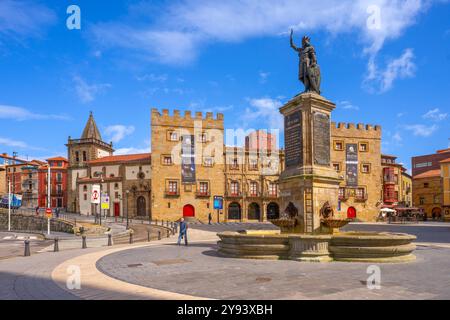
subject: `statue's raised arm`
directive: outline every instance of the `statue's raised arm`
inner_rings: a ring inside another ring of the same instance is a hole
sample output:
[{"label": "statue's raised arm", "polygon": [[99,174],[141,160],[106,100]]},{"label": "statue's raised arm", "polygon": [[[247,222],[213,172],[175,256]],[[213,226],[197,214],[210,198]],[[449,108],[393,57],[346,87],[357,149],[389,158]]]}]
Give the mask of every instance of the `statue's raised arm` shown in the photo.
[{"label": "statue's raised arm", "polygon": [[298,48],[294,43],[293,35],[294,33],[293,29],[291,29],[290,38],[290,44],[293,49],[298,52],[301,52],[302,50],[302,48]]}]

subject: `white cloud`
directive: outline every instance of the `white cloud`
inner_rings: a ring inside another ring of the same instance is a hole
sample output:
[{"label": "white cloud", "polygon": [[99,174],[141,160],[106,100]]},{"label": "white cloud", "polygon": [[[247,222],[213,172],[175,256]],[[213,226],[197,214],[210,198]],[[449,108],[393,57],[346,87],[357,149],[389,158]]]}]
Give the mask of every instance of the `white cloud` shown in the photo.
[{"label": "white cloud", "polygon": [[[197,57],[202,46],[217,42],[237,42],[252,38],[266,36],[286,36],[290,27],[297,30],[298,35],[324,30],[338,39],[337,35],[352,32],[356,34],[356,40],[360,42],[364,48],[363,53],[369,57],[369,80],[376,70],[376,57],[386,41],[400,37],[406,29],[415,23],[418,16],[425,11],[433,1],[429,0],[339,0],[306,1],[298,0],[230,0],[226,1],[186,0],[173,2],[161,8],[161,12],[155,12],[155,7],[149,4],[139,6],[138,17],[139,26],[129,27],[124,23],[116,22],[94,26],[93,31],[95,41],[106,47],[130,49],[146,59],[163,63],[182,64],[191,62]],[[380,13],[375,27],[369,26],[367,21],[372,21],[373,13],[367,9],[378,7]],[[148,15],[159,17],[150,24],[139,20],[139,18]]]},{"label": "white cloud", "polygon": [[10,0],[0,0],[0,38],[3,37],[12,38],[18,40],[30,36],[32,37],[39,36],[46,27],[54,23],[56,20],[55,14],[51,10],[44,6],[30,1]]},{"label": "white cloud", "polygon": [[385,69],[380,71],[373,61],[369,63],[369,72],[365,80],[365,84],[369,90],[374,91],[381,93],[389,91],[393,86],[394,80],[400,79],[411,78],[415,76],[416,66],[414,62],[414,53],[412,49],[408,48],[403,53],[399,58],[389,61]]},{"label": "white cloud", "polygon": [[19,121],[30,120],[68,120],[70,117],[62,115],[44,114],[34,113],[24,108],[20,107],[5,105],[0,105],[0,119],[10,119]]},{"label": "white cloud", "polygon": [[116,125],[112,125],[110,126],[109,126],[104,130],[105,134],[109,137],[112,142],[117,143],[121,141],[127,136],[133,134],[135,130],[135,126]]},{"label": "white cloud", "polygon": [[111,85],[107,83],[101,84],[89,84],[83,79],[79,76],[74,76],[73,79],[74,84],[76,93],[78,97],[82,103],[89,103],[95,100],[96,96],[112,86]]},{"label": "white cloud", "polygon": [[122,148],[118,149],[115,151],[115,155],[122,155],[137,154],[146,153],[150,153],[150,148],[137,148],[131,147],[129,148]]},{"label": "white cloud", "polygon": [[143,81],[160,82],[166,82],[168,79],[168,75],[166,74],[157,75],[155,74],[146,74],[142,76],[138,76],[137,79],[139,81]]},{"label": "white cloud", "polygon": [[267,72],[260,71],[259,74],[259,79],[260,83],[264,84],[265,83],[266,83],[270,75],[270,74],[271,73]]},{"label": "white cloud", "polygon": [[424,137],[428,137],[432,135],[435,131],[437,131],[439,127],[436,125],[428,126],[420,124],[417,124],[413,125],[408,125],[404,126],[406,130],[410,131],[412,132],[414,136]]},{"label": "white cloud", "polygon": [[346,110],[359,110],[359,107],[353,104],[349,101],[339,101],[338,103],[338,107],[343,109]]},{"label": "white cloud", "polygon": [[438,122],[447,119],[448,115],[448,113],[446,113],[440,112],[440,109],[438,108],[428,111],[425,115],[424,113],[423,117],[425,119],[429,119]]},{"label": "white cloud", "polygon": [[21,141],[13,140],[14,139],[4,138],[0,137],[0,145],[1,145],[9,147],[15,147],[23,149],[27,148],[28,146],[25,142]]},{"label": "white cloud", "polygon": [[267,129],[274,129],[283,130],[283,118],[279,111],[280,107],[283,105],[281,101],[277,99],[267,98],[259,98],[257,99],[249,99],[248,101],[251,107],[245,109],[242,119],[245,123],[261,122],[268,126]]}]

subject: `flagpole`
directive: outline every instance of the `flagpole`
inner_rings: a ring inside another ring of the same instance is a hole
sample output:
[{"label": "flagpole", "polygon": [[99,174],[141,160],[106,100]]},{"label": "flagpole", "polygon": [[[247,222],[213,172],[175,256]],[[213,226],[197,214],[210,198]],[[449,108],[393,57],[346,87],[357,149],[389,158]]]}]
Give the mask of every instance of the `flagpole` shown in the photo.
[{"label": "flagpole", "polygon": [[8,213],[8,232],[12,231],[11,230],[11,200],[12,202],[11,195],[11,182],[12,181],[8,180]]},{"label": "flagpole", "polygon": [[[51,208],[51,173],[50,164],[48,164],[48,180],[47,187],[48,189],[47,206],[50,210]],[[51,218],[49,216],[48,218],[48,225],[47,232],[49,236],[50,234],[50,222]]]}]

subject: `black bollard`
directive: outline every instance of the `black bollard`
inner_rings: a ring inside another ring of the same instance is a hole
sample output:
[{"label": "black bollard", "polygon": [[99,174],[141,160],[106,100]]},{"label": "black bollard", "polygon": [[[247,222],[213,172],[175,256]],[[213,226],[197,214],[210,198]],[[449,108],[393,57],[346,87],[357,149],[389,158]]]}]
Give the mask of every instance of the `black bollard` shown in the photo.
[{"label": "black bollard", "polygon": [[170,231],[168,228],[167,233],[167,238],[170,238]]},{"label": "black bollard", "polygon": [[148,242],[152,241],[151,240],[151,235],[150,231],[147,231],[148,238]]},{"label": "black bollard", "polygon": [[130,233],[129,243],[132,244],[133,244],[133,233]]},{"label": "black bollard", "polygon": [[87,249],[86,235],[85,237],[83,234],[82,239],[82,249]]},{"label": "black bollard", "polygon": [[57,236],[54,240],[54,252],[59,252],[59,239]]},{"label": "black bollard", "polygon": [[25,240],[25,245],[24,256],[27,257],[31,256],[30,249],[30,242],[29,240]]},{"label": "black bollard", "polygon": [[158,240],[161,240],[161,231],[158,231]]},{"label": "black bollard", "polygon": [[112,235],[110,234],[108,234],[108,246],[112,246]]}]

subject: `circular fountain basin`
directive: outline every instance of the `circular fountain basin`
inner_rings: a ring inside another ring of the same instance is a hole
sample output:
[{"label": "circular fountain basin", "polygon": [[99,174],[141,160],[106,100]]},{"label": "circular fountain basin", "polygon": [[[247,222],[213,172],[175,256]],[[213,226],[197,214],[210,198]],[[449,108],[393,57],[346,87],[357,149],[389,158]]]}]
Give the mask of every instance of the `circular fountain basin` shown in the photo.
[{"label": "circular fountain basin", "polygon": [[247,232],[227,232],[219,233],[218,251],[220,255],[227,257],[249,259],[268,259],[275,260],[284,259],[305,262],[326,262],[335,261],[381,263],[390,263],[409,262],[415,260],[413,252],[417,247],[412,243],[417,237],[405,234],[383,233],[365,233],[351,232],[335,234],[320,234],[316,235],[296,234],[281,234],[277,231],[271,232],[264,231],[261,235],[257,231]]}]

